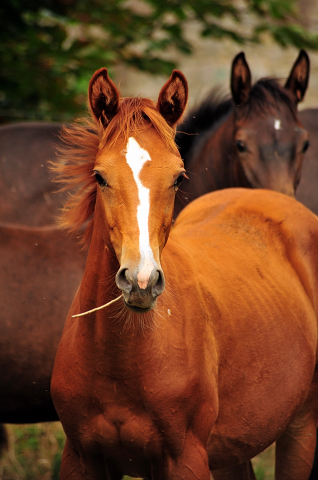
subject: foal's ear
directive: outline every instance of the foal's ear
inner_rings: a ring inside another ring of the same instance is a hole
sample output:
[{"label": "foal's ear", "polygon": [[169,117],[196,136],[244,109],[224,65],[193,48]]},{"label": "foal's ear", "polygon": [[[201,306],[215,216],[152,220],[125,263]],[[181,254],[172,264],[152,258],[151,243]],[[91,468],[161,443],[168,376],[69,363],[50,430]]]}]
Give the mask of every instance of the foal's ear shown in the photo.
[{"label": "foal's ear", "polygon": [[157,108],[166,121],[171,127],[175,127],[178,121],[184,112],[188,98],[188,86],[185,76],[178,70],[173,70],[170,78],[161,89],[158,99]]},{"label": "foal's ear", "polygon": [[89,90],[88,95],[90,108],[96,120],[101,122],[101,123],[105,129],[118,110],[119,100],[119,93],[115,85],[110,79],[106,68],[101,68],[95,72],[89,84]]},{"label": "foal's ear", "polygon": [[251,75],[249,67],[245,59],[244,52],[240,52],[234,59],[232,63],[231,78],[231,87],[232,97],[236,106],[240,106],[248,100],[251,87]]},{"label": "foal's ear", "polygon": [[291,91],[295,97],[297,103],[301,101],[304,97],[308,84],[309,75],[310,69],[310,61],[308,56],[305,50],[301,50],[291,70],[288,80],[286,81],[285,88]]}]

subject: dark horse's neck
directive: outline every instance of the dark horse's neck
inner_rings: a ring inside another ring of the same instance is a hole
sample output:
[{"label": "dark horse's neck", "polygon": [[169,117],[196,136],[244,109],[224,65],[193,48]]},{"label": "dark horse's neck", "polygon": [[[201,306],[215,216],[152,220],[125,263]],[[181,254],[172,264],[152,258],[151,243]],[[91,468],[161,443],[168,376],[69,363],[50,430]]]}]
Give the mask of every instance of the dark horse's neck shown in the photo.
[{"label": "dark horse's neck", "polygon": [[216,92],[212,91],[204,101],[197,107],[191,110],[182,124],[178,126],[178,129],[176,135],[176,140],[182,159],[184,160],[185,168],[191,167],[190,161],[203,138],[212,135],[214,131],[220,127],[225,121],[232,111],[233,103],[230,98],[220,99]]},{"label": "dark horse's neck", "polygon": [[[220,189],[235,187],[245,187],[249,189],[250,185],[245,175],[234,148],[233,142],[234,132],[234,112],[227,102],[226,114],[221,118],[217,124],[213,123],[211,128],[193,137],[191,150],[186,161],[187,174],[189,179],[184,181],[176,198],[175,207],[175,218],[189,202],[202,195]],[[185,152],[184,156],[188,156]]]}]

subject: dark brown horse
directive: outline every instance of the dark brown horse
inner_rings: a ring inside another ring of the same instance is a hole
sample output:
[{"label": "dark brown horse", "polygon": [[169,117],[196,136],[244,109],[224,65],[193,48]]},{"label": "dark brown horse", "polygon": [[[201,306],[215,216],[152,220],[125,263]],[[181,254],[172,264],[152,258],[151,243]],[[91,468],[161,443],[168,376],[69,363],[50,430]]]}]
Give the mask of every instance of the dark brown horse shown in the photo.
[{"label": "dark brown horse", "polygon": [[66,315],[80,282],[84,269],[86,256],[77,242],[72,238],[63,234],[57,227],[28,228],[15,225],[2,225],[0,227],[0,319],[0,423],[28,423],[58,420],[51,398],[49,390],[52,369],[57,347],[63,328]]},{"label": "dark brown horse", "polygon": [[[54,192],[57,188],[52,181],[54,174],[49,170],[48,162],[56,157],[57,148],[60,144],[59,133],[62,125],[51,123],[24,123],[0,126],[0,220],[11,224],[0,224],[0,300],[1,310],[0,335],[0,423],[29,423],[45,421],[58,420],[49,392],[50,379],[57,346],[64,324],[63,317],[67,312],[80,281],[84,268],[86,256],[77,241],[62,234],[57,227],[34,228],[35,225],[54,224],[66,194]],[[0,437],[0,445],[5,444],[5,430],[1,426]],[[61,314],[60,321],[56,322],[57,311]]]},{"label": "dark brown horse", "polygon": [[65,196],[60,193],[55,193],[56,187],[52,181],[53,175],[48,166],[48,161],[56,159],[56,150],[60,143],[59,134],[62,124],[48,123],[23,123],[1,126],[0,131],[0,222],[8,222],[31,226],[41,226],[54,223]]},{"label": "dark brown horse", "polygon": [[177,142],[189,176],[189,181],[184,183],[184,194],[178,193],[175,209],[176,215],[190,201],[201,195],[218,189],[231,187],[267,188],[291,195],[294,194],[300,179],[303,157],[308,145],[307,133],[298,118],[297,105],[303,98],[308,84],[309,68],[309,60],[306,52],[301,51],[292,68],[288,80],[283,88],[275,79],[262,79],[251,86],[251,74],[243,53],[238,54],[232,62],[231,85],[232,99],[219,102],[213,92],[199,107],[194,109],[188,114],[177,135]]},{"label": "dark brown horse", "polygon": [[121,99],[105,68],[94,73],[89,88],[89,100],[100,141],[93,155],[93,144],[79,129],[68,130],[70,145],[65,164],[57,168],[67,185],[79,188],[66,207],[64,221],[71,229],[78,228],[84,220],[93,217],[86,238],[90,245],[84,276],[67,318],[54,366],[51,387],[52,397],[67,436],[61,467],[61,479],[98,479],[119,480],[124,474],[155,480],[210,480],[210,470],[244,463],[276,440],[276,479],[308,479],[314,452],[318,410],[317,400],[318,220],[310,211],[290,197],[269,190],[227,189],[200,197],[181,212],[171,232],[175,193],[185,175],[183,163],[173,142],[175,125],[184,111],[187,97],[187,84],[182,74],[176,70],[160,92],[157,104],[142,98]]},{"label": "dark brown horse", "polygon": [[299,112],[299,118],[305,129],[308,130],[310,146],[306,152],[304,158],[302,169],[301,179],[296,192],[296,198],[309,208],[315,213],[318,214],[318,187],[317,189],[318,181],[318,108],[314,108],[310,109],[306,109]]}]

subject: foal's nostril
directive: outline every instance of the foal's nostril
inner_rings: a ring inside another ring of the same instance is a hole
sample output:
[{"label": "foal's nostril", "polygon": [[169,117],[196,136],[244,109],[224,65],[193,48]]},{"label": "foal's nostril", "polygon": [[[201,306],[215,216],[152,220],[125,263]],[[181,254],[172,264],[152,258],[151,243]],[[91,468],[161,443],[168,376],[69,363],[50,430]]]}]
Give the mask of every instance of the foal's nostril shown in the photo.
[{"label": "foal's nostril", "polygon": [[118,272],[116,276],[116,283],[119,289],[121,289],[123,292],[130,293],[132,289],[132,283],[129,279],[128,274],[128,269],[126,268],[121,268]]},{"label": "foal's nostril", "polygon": [[133,293],[133,291],[135,295],[139,291],[138,295],[151,295],[153,299],[154,299],[162,293],[165,287],[165,282],[164,275],[161,269],[153,269],[148,280],[148,286],[144,289],[139,288],[138,285],[137,278],[134,278],[133,271],[126,267],[122,267],[118,272],[116,276],[116,283],[118,287],[122,292],[128,296],[126,300],[127,302]]},{"label": "foal's nostril", "polygon": [[156,296],[161,295],[165,287],[165,282],[164,275],[162,271],[163,270],[155,270],[157,271],[153,271],[154,275],[157,277],[153,285],[153,294]]}]

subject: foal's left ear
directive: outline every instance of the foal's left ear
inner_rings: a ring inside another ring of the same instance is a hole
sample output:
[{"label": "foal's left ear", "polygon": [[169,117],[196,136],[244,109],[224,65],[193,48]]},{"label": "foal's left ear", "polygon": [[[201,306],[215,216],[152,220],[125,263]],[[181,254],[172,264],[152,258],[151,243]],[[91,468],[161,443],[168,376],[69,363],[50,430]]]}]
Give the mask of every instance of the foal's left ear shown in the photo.
[{"label": "foal's left ear", "polygon": [[118,110],[119,100],[119,93],[115,85],[110,79],[106,68],[101,68],[95,72],[89,84],[89,90],[88,95],[90,108],[96,120],[100,122],[105,129],[110,121],[116,114]]},{"label": "foal's left ear", "polygon": [[304,97],[308,84],[309,75],[310,69],[310,61],[308,56],[305,50],[301,50],[291,70],[288,80],[286,81],[285,88],[290,90],[294,95],[296,100],[296,104],[301,101]]},{"label": "foal's left ear", "polygon": [[178,70],[173,70],[170,78],[161,89],[157,103],[157,108],[166,121],[171,127],[175,127],[178,121],[184,112],[188,98],[188,85],[185,76]]}]

